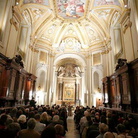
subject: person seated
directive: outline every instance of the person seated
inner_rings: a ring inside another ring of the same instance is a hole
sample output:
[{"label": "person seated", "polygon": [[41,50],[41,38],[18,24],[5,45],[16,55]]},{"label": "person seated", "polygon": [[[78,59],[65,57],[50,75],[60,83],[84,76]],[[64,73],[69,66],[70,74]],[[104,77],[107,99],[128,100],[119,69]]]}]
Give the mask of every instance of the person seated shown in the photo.
[{"label": "person seated", "polygon": [[100,134],[95,138],[103,138],[103,136],[108,130],[108,125],[103,123],[100,123],[99,126],[99,130]]},{"label": "person seated", "polygon": [[95,138],[99,135],[99,131],[97,130],[90,130],[87,135],[86,138]]},{"label": "person seated", "polygon": [[36,122],[36,124],[34,130],[35,130],[41,134],[41,132],[45,129],[46,125],[42,123],[40,123],[40,114],[36,114],[34,118],[35,118]]},{"label": "person seated", "polygon": [[126,129],[124,125],[122,124],[118,124],[116,128],[118,133],[118,138],[134,138],[132,136],[128,136],[128,133],[126,133]]},{"label": "person seated", "polygon": [[84,127],[82,133],[82,138],[86,138],[87,131],[88,129],[93,123],[91,119],[91,116],[88,116],[86,117],[87,121],[84,125]]},{"label": "person seated", "polygon": [[60,125],[64,126],[64,124],[62,120],[61,121],[59,115],[55,115],[54,114],[53,119],[49,125],[49,126],[53,126],[53,127],[57,124],[62,124]]},{"label": "person seated", "polygon": [[[6,135],[8,136],[5,138],[17,138],[18,137],[18,133],[21,129],[20,125],[18,124],[20,123],[12,123],[8,125],[7,128]],[[4,137],[3,136],[3,138],[4,138]]]},{"label": "person seated", "polygon": [[3,114],[0,118],[0,130],[6,129],[4,128],[6,127],[5,124],[7,119],[7,115]]},{"label": "person seated", "polygon": [[19,138],[40,138],[40,134],[36,131],[34,130],[36,123],[35,119],[34,118],[30,118],[27,123],[27,129],[22,129],[24,130],[19,131]]},{"label": "person seated", "polygon": [[26,117],[25,115],[20,115],[18,119],[17,120],[17,121],[20,125],[21,129],[26,129],[27,128],[27,124]]},{"label": "person seated", "polygon": [[48,125],[49,124],[51,119],[53,118],[46,113],[48,112],[43,112],[40,116],[40,122],[45,124]]},{"label": "person seated", "polygon": [[103,136],[103,138],[117,138],[117,136],[116,136],[112,133],[110,132],[106,132]]},{"label": "person seated", "polygon": [[[6,115],[6,116],[4,115],[5,117],[4,118],[6,119],[6,121],[4,121],[4,128],[3,127],[0,129],[0,135],[2,137],[3,136],[3,138],[4,138],[4,137],[7,132],[6,132],[7,131],[7,128],[9,125],[10,124],[14,122],[14,120],[11,117],[10,115]],[[2,122],[0,123],[1,124]],[[7,117],[5,118],[5,117]],[[2,115],[3,116],[3,115]],[[2,118],[3,119],[3,118]],[[7,119],[6,119],[7,118]]]},{"label": "person seated", "polygon": [[85,117],[90,116],[90,113],[88,111],[84,111],[84,115],[80,120],[80,124],[79,122],[80,128],[80,134],[82,134],[84,128],[87,121],[87,118]]},{"label": "person seated", "polygon": [[52,126],[48,126],[42,131],[41,136],[41,138],[56,138],[56,131],[54,127]]},{"label": "person seated", "polygon": [[65,131],[63,126],[59,124],[56,124],[54,127],[56,131],[56,138],[64,138]]}]

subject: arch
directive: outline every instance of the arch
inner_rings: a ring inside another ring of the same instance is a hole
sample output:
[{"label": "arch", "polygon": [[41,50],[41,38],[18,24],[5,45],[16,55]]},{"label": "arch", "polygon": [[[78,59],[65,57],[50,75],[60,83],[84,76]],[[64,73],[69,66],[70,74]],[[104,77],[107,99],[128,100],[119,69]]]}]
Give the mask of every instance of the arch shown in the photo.
[{"label": "arch", "polygon": [[41,90],[44,91],[45,87],[45,86],[46,72],[45,71],[40,69],[38,73],[38,79],[37,84],[39,88],[40,85]]},{"label": "arch", "polygon": [[76,59],[80,62],[81,62],[83,66],[86,66],[86,61],[84,60],[85,59],[80,56],[75,54],[63,54],[65,55],[60,55],[57,57],[56,58],[54,61],[54,67],[62,58],[62,60],[67,58],[71,58]]},{"label": "arch", "polygon": [[[101,65],[95,65],[97,66],[93,66],[92,69],[92,79],[94,77],[94,73],[97,72],[99,76],[99,88],[103,87],[102,86],[102,83],[101,79],[103,78],[103,66]],[[93,88],[94,88],[94,82],[92,80],[93,85],[92,83]],[[94,90],[94,89],[93,89],[93,90]]]}]

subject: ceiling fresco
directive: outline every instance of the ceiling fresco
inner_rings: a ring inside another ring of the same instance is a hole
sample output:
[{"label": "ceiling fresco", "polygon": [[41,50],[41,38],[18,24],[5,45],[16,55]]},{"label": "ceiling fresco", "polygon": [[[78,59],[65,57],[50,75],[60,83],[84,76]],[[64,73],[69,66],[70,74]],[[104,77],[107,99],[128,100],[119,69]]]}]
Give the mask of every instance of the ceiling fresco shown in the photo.
[{"label": "ceiling fresco", "polygon": [[98,6],[109,5],[115,5],[120,6],[120,4],[118,0],[95,0],[94,5],[94,7]]},{"label": "ceiling fresco", "polygon": [[22,15],[26,23],[25,24],[31,26],[31,35],[35,43],[35,47],[53,50],[55,53],[64,52],[82,52],[89,51],[89,49],[101,47],[103,45],[104,47],[109,40],[110,42],[110,26],[116,23],[117,20],[121,15],[124,12],[125,8],[123,0],[23,0],[20,8],[21,8]]},{"label": "ceiling fresco", "polygon": [[49,0],[24,0],[23,3],[25,4],[29,4],[33,3],[38,4],[49,5]]},{"label": "ceiling fresco", "polygon": [[67,19],[69,18],[71,19],[78,18],[84,15],[85,7],[85,1],[87,0],[57,0],[58,12],[59,15],[66,19],[67,17]]}]

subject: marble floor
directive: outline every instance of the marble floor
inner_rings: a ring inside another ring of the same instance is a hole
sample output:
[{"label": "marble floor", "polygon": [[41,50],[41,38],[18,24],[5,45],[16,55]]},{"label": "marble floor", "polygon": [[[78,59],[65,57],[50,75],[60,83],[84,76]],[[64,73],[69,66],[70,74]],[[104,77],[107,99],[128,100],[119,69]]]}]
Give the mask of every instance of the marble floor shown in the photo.
[{"label": "marble floor", "polygon": [[65,138],[80,138],[80,136],[78,130],[76,128],[74,121],[73,116],[68,116],[67,120],[68,132],[66,132]]}]

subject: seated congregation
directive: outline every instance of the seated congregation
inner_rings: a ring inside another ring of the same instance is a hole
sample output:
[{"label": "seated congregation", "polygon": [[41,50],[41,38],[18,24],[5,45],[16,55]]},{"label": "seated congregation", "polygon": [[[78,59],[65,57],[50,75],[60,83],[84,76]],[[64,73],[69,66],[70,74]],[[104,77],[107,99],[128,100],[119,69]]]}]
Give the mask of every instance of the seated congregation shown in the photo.
[{"label": "seated congregation", "polygon": [[109,110],[104,108],[102,109],[97,109],[93,107],[92,108],[86,107],[87,108],[81,107],[76,107],[76,110],[73,112],[75,113],[74,118],[77,128],[78,129],[80,134],[80,138],[134,138],[138,137],[138,124],[136,120],[137,119],[136,115],[135,117],[131,114],[122,113],[117,111]]},{"label": "seated congregation", "polygon": [[[34,107],[30,106],[24,107],[14,107],[10,109],[1,109],[0,112],[0,137],[3,138],[65,138],[68,131],[67,124],[67,120],[68,116],[67,107],[63,106],[55,105],[51,106],[47,105],[46,106],[42,105],[44,106],[38,106]],[[76,129],[79,131],[80,137],[81,138],[137,138],[138,136],[137,118],[131,114],[124,114],[120,112],[114,111],[109,110],[104,108],[102,109],[97,109],[94,107],[90,108],[90,107],[77,106],[75,110],[74,111],[74,121],[76,125]]]}]

